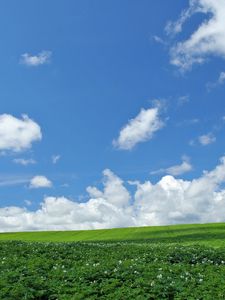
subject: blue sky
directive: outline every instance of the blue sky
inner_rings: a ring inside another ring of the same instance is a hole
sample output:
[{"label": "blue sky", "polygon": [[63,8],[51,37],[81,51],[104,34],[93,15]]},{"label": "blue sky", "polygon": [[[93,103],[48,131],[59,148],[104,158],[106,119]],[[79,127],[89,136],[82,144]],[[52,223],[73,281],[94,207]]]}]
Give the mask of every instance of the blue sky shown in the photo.
[{"label": "blue sky", "polygon": [[[223,159],[224,152],[225,114],[224,98],[225,76],[225,28],[225,0],[169,1],[106,0],[58,1],[24,1],[12,1],[0,2],[0,28],[2,40],[0,48],[0,116],[0,149],[1,153],[0,192],[0,223],[3,231],[45,229],[82,229],[198,222],[224,221],[221,210],[225,203],[224,189],[225,169]],[[211,188],[208,194],[212,196],[210,201],[203,187],[206,181]],[[177,199],[175,204],[173,199],[175,191]],[[157,214],[163,205],[163,213]],[[201,214],[204,206],[206,214]],[[203,170],[209,170],[208,176]],[[188,202],[192,208],[186,208]]]}]

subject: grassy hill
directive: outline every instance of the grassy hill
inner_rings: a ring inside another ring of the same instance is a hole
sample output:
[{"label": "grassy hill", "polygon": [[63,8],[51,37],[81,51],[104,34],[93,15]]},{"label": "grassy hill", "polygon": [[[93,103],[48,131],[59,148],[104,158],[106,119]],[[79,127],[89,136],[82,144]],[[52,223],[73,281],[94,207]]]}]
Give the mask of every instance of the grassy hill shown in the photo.
[{"label": "grassy hill", "polygon": [[147,241],[153,243],[163,243],[168,244],[179,243],[187,245],[197,244],[201,244],[209,246],[218,247],[225,246],[225,223],[215,223],[213,224],[199,224],[183,225],[161,226],[139,227],[97,230],[73,231],[56,231],[34,232],[3,233],[0,233],[0,241],[15,240],[25,241],[52,242],[61,242],[84,241]]}]

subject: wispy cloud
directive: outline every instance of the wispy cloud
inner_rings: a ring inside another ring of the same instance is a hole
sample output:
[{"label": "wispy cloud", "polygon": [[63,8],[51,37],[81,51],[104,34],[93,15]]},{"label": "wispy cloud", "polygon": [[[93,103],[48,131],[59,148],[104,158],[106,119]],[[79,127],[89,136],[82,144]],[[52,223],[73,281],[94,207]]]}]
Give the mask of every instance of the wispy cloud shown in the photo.
[{"label": "wispy cloud", "polygon": [[176,126],[188,126],[197,124],[201,121],[197,118],[193,118],[191,119],[184,120],[182,121],[177,123]]},{"label": "wispy cloud", "polygon": [[[188,8],[182,12],[180,17],[177,21],[168,23],[166,27],[166,33],[174,35],[182,31],[184,22],[196,13],[201,13],[206,15],[206,18],[192,34],[187,40],[179,42],[172,46],[170,51],[171,59],[171,63],[184,71],[190,69],[195,64],[200,64],[204,63],[207,57],[211,55],[215,55],[224,58],[225,56],[225,28],[224,24],[225,14],[225,1],[205,0],[190,0],[190,4]],[[210,13],[210,18],[207,17]]]},{"label": "wispy cloud", "polygon": [[52,163],[55,164],[58,162],[61,157],[60,155],[52,155]]},{"label": "wispy cloud", "polygon": [[206,85],[206,87],[208,91],[213,90],[211,89],[218,87],[216,86],[223,85],[225,82],[225,72],[220,72],[220,73],[217,80],[214,82],[208,82]]},{"label": "wispy cloud", "polygon": [[18,175],[13,175],[3,174],[5,175],[0,175],[0,185],[1,187],[14,186],[18,185],[27,184],[30,180],[30,176]]},{"label": "wispy cloud", "polygon": [[17,164],[20,164],[25,166],[34,164],[38,163],[33,159],[28,159],[20,158],[16,158],[12,160],[14,161],[13,162]]},{"label": "wispy cloud", "polygon": [[190,1],[190,7],[182,11],[180,16],[179,19],[173,22],[171,21],[168,22],[165,28],[165,30],[166,34],[170,36],[174,36],[181,32],[182,32],[183,26],[186,21],[195,13],[196,6],[193,3],[193,1]]},{"label": "wispy cloud", "polygon": [[209,134],[205,134],[198,137],[198,140],[200,144],[204,146],[214,143],[216,141],[216,137],[212,134],[214,133],[207,133]]},{"label": "wispy cloud", "polygon": [[196,139],[192,139],[189,141],[189,145],[192,146],[200,145],[205,146],[206,146],[215,142],[216,142],[216,136],[211,132],[209,132],[209,133],[198,136]]},{"label": "wispy cloud", "polygon": [[183,156],[182,159],[182,163],[178,165],[174,165],[170,167],[166,168],[162,168],[158,170],[154,171],[153,171],[149,174],[153,175],[158,174],[163,174],[163,173],[171,175],[176,176],[183,174],[192,170],[193,168],[190,162],[190,161],[189,157],[185,156]]},{"label": "wispy cloud", "polygon": [[36,55],[32,55],[27,53],[22,54],[20,59],[20,63],[25,65],[28,66],[34,67],[49,63],[52,55],[52,52],[50,51],[41,51],[40,53]]},{"label": "wispy cloud", "polygon": [[27,206],[31,206],[32,205],[32,201],[28,200],[24,200],[24,201]]},{"label": "wispy cloud", "polygon": [[225,82],[225,72],[221,72],[218,79],[218,83],[220,84],[224,84]]},{"label": "wispy cloud", "polygon": [[180,96],[177,101],[178,106],[182,106],[186,104],[190,101],[190,97],[187,95],[183,95],[185,96]]},{"label": "wispy cloud", "polygon": [[156,35],[154,35],[153,37],[152,35],[152,40],[157,43],[163,45],[167,45],[167,42],[160,37]]}]

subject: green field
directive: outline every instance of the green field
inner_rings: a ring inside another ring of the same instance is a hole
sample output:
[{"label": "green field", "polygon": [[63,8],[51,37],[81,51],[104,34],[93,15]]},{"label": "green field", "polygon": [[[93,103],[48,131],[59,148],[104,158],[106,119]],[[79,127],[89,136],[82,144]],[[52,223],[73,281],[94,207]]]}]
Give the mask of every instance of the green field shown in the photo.
[{"label": "green field", "polygon": [[169,244],[180,243],[183,245],[199,244],[216,247],[225,246],[225,223],[216,223],[212,224],[200,224],[164,226],[141,227],[98,230],[72,231],[57,231],[35,232],[4,233],[0,233],[0,241],[9,240],[31,241],[48,242],[97,241],[143,241],[147,242]]},{"label": "green field", "polygon": [[107,230],[51,232],[3,233],[0,236],[0,300],[95,300],[99,299],[124,300],[159,300],[164,299],[189,300],[220,300],[225,299],[225,223],[216,224],[185,225],[115,229]]}]

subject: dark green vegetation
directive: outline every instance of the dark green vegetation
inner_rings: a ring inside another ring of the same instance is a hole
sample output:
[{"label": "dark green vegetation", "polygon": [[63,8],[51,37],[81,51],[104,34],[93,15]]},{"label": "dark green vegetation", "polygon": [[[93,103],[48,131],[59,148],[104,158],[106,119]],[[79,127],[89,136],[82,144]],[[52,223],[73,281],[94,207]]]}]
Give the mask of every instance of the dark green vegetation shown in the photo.
[{"label": "dark green vegetation", "polygon": [[225,299],[225,224],[184,225],[134,228],[88,231],[44,232],[10,233],[0,234],[0,300],[27,300],[31,299],[42,300],[59,300],[100,299],[147,300],[160,299],[220,300]]},{"label": "dark green vegetation", "polygon": [[140,299],[205,299],[225,299],[225,253],[223,248],[210,248],[203,246],[152,245],[148,243],[129,242],[59,243],[46,243],[10,241],[0,243],[0,300],[31,299],[57,299],[61,300],[96,299]]},{"label": "dark green vegetation", "polygon": [[182,243],[182,245],[201,244],[216,247],[225,246],[225,223],[220,223],[216,224],[188,225],[161,226],[130,228],[128,228],[101,230],[72,231],[32,232],[10,233],[4,233],[0,234],[0,240],[10,240],[33,241],[61,242],[84,241],[139,241],[144,240],[153,243],[163,243],[165,244]]}]

